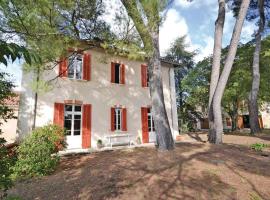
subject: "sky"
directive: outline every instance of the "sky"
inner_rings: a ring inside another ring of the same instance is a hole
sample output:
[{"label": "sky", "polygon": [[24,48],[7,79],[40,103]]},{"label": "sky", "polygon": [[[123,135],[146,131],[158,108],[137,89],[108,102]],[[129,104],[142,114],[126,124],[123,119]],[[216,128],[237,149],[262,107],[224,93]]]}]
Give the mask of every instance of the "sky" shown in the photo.
[{"label": "sky", "polygon": [[[196,50],[198,54],[195,59],[197,62],[210,55],[213,51],[214,39],[214,27],[218,9],[218,0],[193,0],[191,3],[186,0],[174,0],[174,2],[167,11],[166,17],[160,28],[160,47],[161,55],[164,55],[175,39],[178,37],[186,35],[186,41],[189,50]],[[23,61],[16,60],[14,63],[9,63],[8,68],[0,64],[0,69],[10,73],[17,86],[15,90],[21,90],[22,67]],[[235,21],[232,12],[227,12],[225,22],[224,29],[223,48],[229,44]],[[244,43],[250,40],[254,31],[256,28],[254,24],[255,23],[245,22],[242,31],[241,38],[241,42]],[[110,6],[110,11],[111,12],[107,13],[106,20],[111,24],[113,20],[114,14],[111,10],[116,10],[119,6],[119,0],[112,0],[114,1],[106,0],[110,2],[117,2]]]}]

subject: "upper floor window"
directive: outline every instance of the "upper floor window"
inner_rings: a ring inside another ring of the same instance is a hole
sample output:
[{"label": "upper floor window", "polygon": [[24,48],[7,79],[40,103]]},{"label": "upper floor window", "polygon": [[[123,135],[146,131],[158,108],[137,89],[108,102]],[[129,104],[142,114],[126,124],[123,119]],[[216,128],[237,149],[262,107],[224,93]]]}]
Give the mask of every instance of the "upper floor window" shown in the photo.
[{"label": "upper floor window", "polygon": [[82,110],[81,105],[65,105],[64,116],[64,127],[66,130],[66,134],[69,135],[81,135],[81,126]]},{"label": "upper floor window", "polygon": [[115,71],[114,73],[115,77],[115,83],[118,83],[119,85],[120,81],[121,74],[120,71],[120,66],[122,66],[118,63],[115,63]]},{"label": "upper floor window", "polygon": [[147,108],[147,112],[148,126],[148,131],[150,132],[154,132],[155,130],[154,126],[154,122],[153,117],[151,112],[151,108]]},{"label": "upper floor window", "polygon": [[142,87],[148,87],[149,85],[149,73],[148,66],[144,64],[142,64],[141,67],[141,81]]},{"label": "upper floor window", "polygon": [[83,56],[80,54],[75,54],[77,55],[73,55],[69,57],[68,62],[69,63],[68,70],[68,78],[73,79],[77,79],[81,80],[82,79],[83,65]]},{"label": "upper floor window", "polygon": [[149,68],[147,66],[147,70],[146,74],[147,78],[146,77],[147,80],[147,84],[146,82],[148,88],[149,86]]},{"label": "upper floor window", "polygon": [[125,84],[125,65],[123,64],[112,62],[111,65],[111,82],[114,83],[121,84]]}]

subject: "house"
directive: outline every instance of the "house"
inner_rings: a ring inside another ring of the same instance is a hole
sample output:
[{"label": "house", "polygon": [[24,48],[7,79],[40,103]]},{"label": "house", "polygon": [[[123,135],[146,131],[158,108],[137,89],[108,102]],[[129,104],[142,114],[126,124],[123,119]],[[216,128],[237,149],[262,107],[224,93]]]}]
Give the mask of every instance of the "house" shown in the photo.
[{"label": "house", "polygon": [[[262,105],[259,111],[259,115],[258,119],[259,123],[261,129],[269,129],[270,127],[270,107],[269,103],[266,103]],[[250,128],[249,119],[249,114],[245,104],[245,109],[240,109],[238,112],[237,118],[236,127],[241,130],[242,129]],[[202,130],[209,129],[209,124],[206,112],[203,116],[203,118],[199,120],[198,121],[197,125],[197,129]],[[232,121],[231,117],[227,113],[223,111],[223,128],[226,129],[231,129],[232,127]]]},{"label": "house", "polygon": [[2,123],[1,127],[2,133],[0,136],[1,137],[2,137],[6,140],[8,144],[11,143],[12,143],[16,140],[17,134],[16,136],[17,120],[19,104],[19,100],[20,94],[17,92],[15,92],[15,95],[10,98],[6,99],[4,103],[5,103],[5,105],[13,110],[14,114],[14,118],[10,119],[9,119],[6,121],[0,119],[1,124]]},{"label": "house", "polygon": [[[23,90],[21,96],[18,121],[18,134],[20,139],[31,132],[34,123],[37,128],[52,123],[57,124],[65,128],[67,132],[66,140],[67,138],[68,149],[87,148],[97,148],[97,140],[101,140],[104,145],[136,143],[144,143],[155,142],[155,134],[153,118],[151,112],[151,103],[148,82],[147,64],[143,61],[130,60],[126,57],[107,54],[102,48],[96,47],[89,50],[81,52],[74,50],[75,54],[74,53],[67,59],[63,59],[59,65],[53,68],[53,70],[45,72],[40,76],[40,80],[54,80],[54,85],[52,89],[44,93],[38,94],[37,101],[35,101],[35,94],[31,87],[31,82],[36,76],[28,72],[23,74],[22,86]],[[162,70],[163,88],[167,114],[174,139],[178,134],[178,128],[175,90],[174,69],[172,63],[162,60]]]}]

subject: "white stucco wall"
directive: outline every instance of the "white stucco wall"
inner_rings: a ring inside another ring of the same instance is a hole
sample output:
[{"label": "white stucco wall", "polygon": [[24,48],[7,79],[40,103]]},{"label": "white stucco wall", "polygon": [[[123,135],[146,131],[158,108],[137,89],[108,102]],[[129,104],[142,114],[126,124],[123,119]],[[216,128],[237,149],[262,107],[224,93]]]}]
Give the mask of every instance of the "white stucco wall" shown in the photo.
[{"label": "white stucco wall", "polygon": [[[18,136],[16,132],[17,124],[17,120],[16,118],[14,119],[8,119],[7,121],[1,120],[0,121],[2,123],[1,127],[2,133],[0,136],[1,137],[2,137],[8,142],[6,143],[11,143],[15,142]],[[18,115],[18,109],[16,108],[14,108],[14,117],[17,117]]]},{"label": "white stucco wall", "polygon": [[[151,105],[149,89],[141,87],[141,61],[131,61],[126,58],[108,55],[99,50],[90,50],[91,58],[91,81],[82,81],[72,80],[65,78],[59,78],[55,81],[53,90],[39,95],[37,108],[36,125],[38,127],[52,122],[54,113],[54,103],[58,102],[62,103],[66,100],[78,100],[83,101],[83,104],[92,104],[91,146],[95,147],[98,139],[102,139],[106,144],[105,136],[111,134],[110,128],[111,124],[110,113],[110,108],[116,105],[121,105],[127,108],[127,132],[132,134],[132,140],[135,140],[137,136],[141,136],[141,107],[145,107]],[[174,136],[178,134],[178,129],[175,96],[175,88],[174,77],[169,77],[174,75],[172,68],[168,66],[163,66],[162,69],[165,104],[169,120]],[[32,112],[29,110],[33,108],[33,94],[27,85],[30,79],[25,80],[27,76],[24,75],[23,88],[25,88],[24,94],[21,99],[19,119],[19,123],[18,127],[20,135],[24,135],[28,133],[31,128],[32,120]],[[111,83],[111,61],[116,61],[126,64],[125,77],[125,84],[121,85]],[[54,70],[43,75],[43,80],[50,80],[58,75],[58,67],[55,67]]]},{"label": "white stucco wall", "polygon": [[265,103],[262,107],[261,112],[260,112],[262,116],[263,126],[265,128],[270,129],[270,103]]}]

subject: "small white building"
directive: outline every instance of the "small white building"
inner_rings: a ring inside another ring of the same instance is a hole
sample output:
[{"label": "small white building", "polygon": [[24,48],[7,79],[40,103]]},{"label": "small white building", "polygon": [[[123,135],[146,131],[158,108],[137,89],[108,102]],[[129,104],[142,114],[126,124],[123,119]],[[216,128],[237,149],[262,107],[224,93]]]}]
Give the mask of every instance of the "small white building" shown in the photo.
[{"label": "small white building", "polygon": [[0,126],[2,133],[0,136],[1,137],[2,137],[6,140],[7,144],[13,143],[17,138],[16,130],[17,126],[17,118],[18,114],[19,102],[20,93],[17,92],[16,91],[14,96],[10,98],[5,100],[5,104],[8,108],[12,109],[15,117],[7,120],[0,119],[1,127]]},{"label": "small white building", "polygon": [[[35,127],[40,127],[51,123],[55,123],[67,129],[67,141],[69,149],[80,148],[95,148],[99,139],[105,145],[109,145],[115,142],[119,143],[136,142],[141,141],[142,143],[155,142],[155,136],[151,108],[150,91],[149,93],[147,66],[145,62],[130,60],[124,57],[106,54],[104,50],[100,48],[95,48],[74,55],[64,60],[55,68],[42,74],[40,78],[44,80],[48,80],[55,79],[53,89],[47,92],[38,95],[37,102],[36,117],[34,117],[35,95],[31,88],[31,83],[34,78],[33,74],[29,73],[24,73],[22,83],[22,93],[20,98],[20,102],[18,122],[18,132],[19,138],[23,138],[26,134],[30,133],[35,119]],[[162,74],[165,103],[170,125],[174,139],[178,134],[178,127],[176,103],[174,71],[173,65],[170,62],[162,61]]]}]

